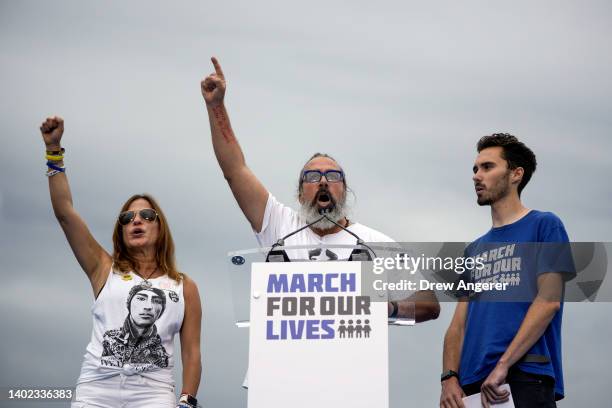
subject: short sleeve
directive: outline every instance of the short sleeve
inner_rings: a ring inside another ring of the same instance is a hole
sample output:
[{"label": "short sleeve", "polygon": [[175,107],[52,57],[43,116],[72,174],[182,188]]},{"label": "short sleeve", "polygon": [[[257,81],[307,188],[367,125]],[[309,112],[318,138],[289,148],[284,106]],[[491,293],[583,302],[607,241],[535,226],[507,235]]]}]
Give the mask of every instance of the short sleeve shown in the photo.
[{"label": "short sleeve", "polygon": [[544,273],[551,272],[563,273],[564,280],[571,280],[576,274],[572,253],[568,235],[561,220],[555,215],[550,212],[543,223],[541,233],[542,241],[539,245],[538,252],[538,262],[537,275]]},{"label": "short sleeve", "polygon": [[262,228],[260,232],[254,231],[257,241],[261,247],[268,247],[273,245],[281,236],[281,230],[283,223],[290,223],[295,214],[293,210],[279,202],[272,194],[269,194],[265,210],[262,224]]}]

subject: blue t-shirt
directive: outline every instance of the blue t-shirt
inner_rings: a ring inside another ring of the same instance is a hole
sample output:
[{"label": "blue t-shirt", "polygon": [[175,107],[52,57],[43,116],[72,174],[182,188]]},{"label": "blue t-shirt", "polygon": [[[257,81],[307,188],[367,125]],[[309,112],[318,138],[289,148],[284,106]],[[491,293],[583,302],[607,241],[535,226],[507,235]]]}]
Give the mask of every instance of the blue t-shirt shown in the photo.
[{"label": "blue t-shirt", "polygon": [[[574,276],[573,263],[568,245],[526,244],[520,243],[568,242],[568,236],[560,219],[554,213],[531,210],[527,215],[512,224],[494,228],[468,246],[466,256],[485,258],[484,269],[469,272],[468,280],[472,282],[497,282],[508,283],[507,290],[498,295],[507,299],[487,299],[488,293],[471,298],[468,307],[463,345],[460,364],[460,381],[462,385],[478,382],[488,376],[512,341],[525,317],[532,300],[537,293],[537,278],[539,274],[549,272],[562,272],[566,280]],[[563,303],[544,333],[527,353],[546,357],[547,362],[520,362],[517,367],[526,372],[554,377],[557,400],[564,396],[561,353],[561,327]],[[564,253],[559,256],[559,248]]]}]

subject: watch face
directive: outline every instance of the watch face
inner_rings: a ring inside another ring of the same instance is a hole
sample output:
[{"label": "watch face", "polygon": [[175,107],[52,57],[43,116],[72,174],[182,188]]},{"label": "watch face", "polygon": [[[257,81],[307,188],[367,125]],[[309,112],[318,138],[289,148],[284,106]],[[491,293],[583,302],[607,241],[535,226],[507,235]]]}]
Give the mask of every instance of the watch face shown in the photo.
[{"label": "watch face", "polygon": [[179,402],[184,402],[190,405],[197,406],[197,400],[193,397],[189,395],[185,394],[180,396]]}]

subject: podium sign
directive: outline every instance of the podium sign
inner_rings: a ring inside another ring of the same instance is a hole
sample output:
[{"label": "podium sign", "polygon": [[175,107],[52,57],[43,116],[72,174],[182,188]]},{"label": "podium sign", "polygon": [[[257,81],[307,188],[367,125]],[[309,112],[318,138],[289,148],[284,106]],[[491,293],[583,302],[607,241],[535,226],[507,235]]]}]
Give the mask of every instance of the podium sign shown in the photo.
[{"label": "podium sign", "polygon": [[361,262],[296,262],[292,263],[253,263],[251,274],[249,353],[249,383],[248,408],[306,408],[321,407],[388,408],[388,348],[387,303],[361,295]]}]

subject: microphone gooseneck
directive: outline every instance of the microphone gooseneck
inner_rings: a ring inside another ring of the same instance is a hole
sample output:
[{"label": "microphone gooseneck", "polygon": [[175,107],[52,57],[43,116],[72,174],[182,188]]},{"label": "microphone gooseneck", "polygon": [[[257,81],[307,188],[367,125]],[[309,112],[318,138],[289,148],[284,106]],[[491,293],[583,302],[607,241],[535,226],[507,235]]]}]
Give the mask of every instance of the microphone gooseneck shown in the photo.
[{"label": "microphone gooseneck", "polygon": [[321,217],[310,223],[288,234],[281,238],[275,243],[272,246],[270,250],[271,252],[275,247],[280,246],[284,246],[284,240],[313,225],[319,222],[325,218],[327,217],[323,214]]},{"label": "microphone gooseneck", "polygon": [[346,232],[355,237],[357,241],[357,245],[359,245],[363,246],[369,250],[375,256],[373,257],[377,257],[375,251],[366,244],[365,243],[359,236],[351,231],[347,228],[341,225],[332,219],[330,218],[325,214],[324,213],[323,217]]},{"label": "microphone gooseneck", "polygon": [[[326,219],[346,232],[355,237],[357,241],[356,244],[364,247],[374,255],[374,257],[377,257],[375,251],[364,242],[358,235],[351,231],[347,228],[341,225],[329,217],[327,214],[332,211],[334,206],[332,206],[325,208],[318,209],[321,216],[315,220],[303,226],[279,239],[279,240],[272,245],[266,257],[267,261],[271,253],[277,248],[285,245],[285,240],[290,237],[318,223],[324,219]],[[284,259],[288,259],[288,256],[281,250]]]}]

